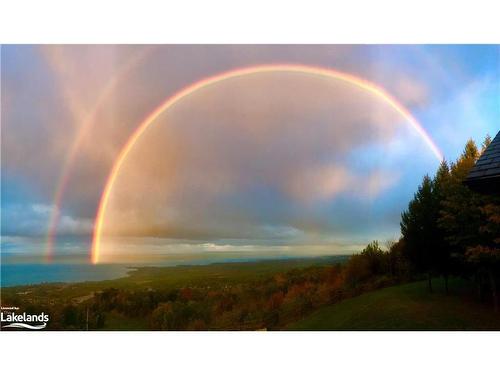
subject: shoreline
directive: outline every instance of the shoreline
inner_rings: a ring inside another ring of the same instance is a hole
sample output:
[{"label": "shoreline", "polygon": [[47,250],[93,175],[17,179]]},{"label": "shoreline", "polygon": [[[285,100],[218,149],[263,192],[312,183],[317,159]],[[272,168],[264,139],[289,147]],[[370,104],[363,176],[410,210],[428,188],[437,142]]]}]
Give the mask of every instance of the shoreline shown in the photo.
[{"label": "shoreline", "polygon": [[[238,258],[214,259],[183,262],[174,264],[154,264],[110,263],[95,265],[87,263],[9,263],[1,265],[1,276],[0,289],[23,287],[34,287],[43,285],[58,284],[73,284],[106,281],[110,281],[130,277],[135,273],[149,269],[185,268],[223,265],[234,264],[249,264],[275,262],[297,262],[316,259],[324,261],[329,258],[333,259],[346,259],[352,255],[342,254],[340,255],[286,256],[243,258]],[[48,272],[50,268],[61,268],[65,269],[59,271],[69,272],[71,268],[80,268],[80,272],[84,272],[95,276],[88,279],[79,278],[72,274],[63,275],[58,279],[50,279],[50,274],[45,280],[35,280],[32,282],[8,282],[4,284],[4,280],[10,277],[4,277],[6,267],[11,268],[20,268],[26,270],[26,268],[38,268]],[[95,273],[98,268],[103,271],[121,272],[107,275]],[[74,280],[69,280],[70,276]]]}]

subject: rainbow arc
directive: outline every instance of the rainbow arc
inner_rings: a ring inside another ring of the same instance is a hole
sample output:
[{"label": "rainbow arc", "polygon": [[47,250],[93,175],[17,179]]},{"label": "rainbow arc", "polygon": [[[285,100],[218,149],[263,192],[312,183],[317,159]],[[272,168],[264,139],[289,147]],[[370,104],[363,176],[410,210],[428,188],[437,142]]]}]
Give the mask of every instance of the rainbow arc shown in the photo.
[{"label": "rainbow arc", "polygon": [[370,93],[388,105],[403,117],[406,121],[418,134],[439,161],[443,159],[442,153],[424,128],[405,107],[384,89],[369,81],[354,75],[331,69],[302,65],[280,64],[276,65],[261,65],[232,70],[200,80],[188,86],[171,96],[146,117],[131,135],[120,151],[108,176],[98,207],[94,228],[91,251],[91,263],[98,264],[100,257],[100,245],[105,215],[112,189],[122,166],[126,160],[128,155],[142,135],[146,132],[159,116],[179,102],[199,90],[235,78],[271,72],[293,72],[323,77],[342,81],[353,85]]}]

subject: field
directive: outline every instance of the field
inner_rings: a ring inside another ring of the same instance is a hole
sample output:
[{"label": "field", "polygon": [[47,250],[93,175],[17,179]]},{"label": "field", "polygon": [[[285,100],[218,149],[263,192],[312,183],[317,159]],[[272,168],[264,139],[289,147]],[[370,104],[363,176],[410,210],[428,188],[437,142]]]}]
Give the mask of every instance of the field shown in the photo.
[{"label": "field", "polygon": [[500,314],[495,314],[490,306],[484,306],[477,303],[474,298],[471,283],[457,279],[450,281],[450,293],[446,296],[441,280],[435,279],[433,284],[437,286],[432,294],[427,291],[427,282],[417,282],[386,288],[361,295],[320,309],[304,319],[289,326],[289,330],[500,330]]}]

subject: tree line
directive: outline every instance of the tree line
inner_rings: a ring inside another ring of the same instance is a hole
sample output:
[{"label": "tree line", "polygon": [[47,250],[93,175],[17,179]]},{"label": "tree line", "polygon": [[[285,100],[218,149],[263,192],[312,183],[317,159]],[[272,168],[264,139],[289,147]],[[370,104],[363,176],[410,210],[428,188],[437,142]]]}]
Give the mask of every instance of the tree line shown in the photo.
[{"label": "tree line", "polygon": [[[23,303],[22,296],[16,296],[14,302],[27,311],[46,311],[51,317],[50,330],[94,330],[112,328],[118,328],[109,325],[108,318],[117,314],[127,319],[143,321],[142,327],[152,330],[257,330],[262,329],[275,330],[284,328],[289,324],[303,318],[320,307],[351,298],[366,292],[395,284],[396,280],[383,274],[384,269],[376,270],[377,259],[373,258],[375,264],[365,263],[369,267],[367,271],[357,265],[351,266],[352,259],[345,263],[325,264],[294,269],[264,277],[256,276],[250,280],[226,284],[208,280],[205,286],[199,285],[174,288],[163,288],[130,290],[126,288],[108,288],[94,293],[92,298],[82,303],[69,300],[62,304],[52,304],[39,301],[36,306]],[[368,250],[355,258],[365,258]],[[371,274],[372,265],[374,272],[380,272]]]},{"label": "tree line", "polygon": [[500,200],[498,196],[477,193],[465,185],[464,181],[481,154],[491,142],[491,138],[487,135],[480,150],[472,139],[468,140],[463,151],[456,161],[450,163],[443,161],[433,177],[426,175],[401,218],[401,238],[398,244],[403,250],[404,255],[414,273],[427,274],[429,289],[432,293],[432,276],[442,276],[445,280],[446,289],[448,293],[448,277],[455,276],[474,279],[477,285],[479,297],[483,300],[490,297],[496,311],[498,311],[498,286],[500,271]]}]

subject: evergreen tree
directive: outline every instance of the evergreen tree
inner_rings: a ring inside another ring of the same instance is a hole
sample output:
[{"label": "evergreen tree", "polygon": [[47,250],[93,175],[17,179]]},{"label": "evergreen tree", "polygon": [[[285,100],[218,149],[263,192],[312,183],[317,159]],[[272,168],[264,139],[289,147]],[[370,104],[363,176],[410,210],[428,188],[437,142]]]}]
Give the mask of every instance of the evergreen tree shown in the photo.
[{"label": "evergreen tree", "polygon": [[433,192],[436,202],[437,207],[436,220],[436,236],[435,241],[436,247],[435,252],[436,268],[440,274],[444,277],[446,293],[448,293],[448,277],[453,271],[451,252],[451,247],[446,240],[446,233],[442,228],[438,226],[438,220],[444,207],[443,203],[449,193],[450,175],[450,171],[447,162],[443,160],[438,169],[433,181]]},{"label": "evergreen tree", "polygon": [[432,274],[437,271],[437,266],[436,256],[439,243],[436,239],[438,238],[438,232],[437,221],[439,213],[439,206],[434,191],[433,182],[427,174],[423,181],[413,199],[409,204],[408,209],[402,214],[401,227],[401,232],[405,241],[406,245],[407,256],[416,272],[426,272],[428,276],[428,282],[429,290],[432,291]]}]

